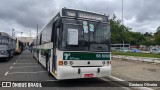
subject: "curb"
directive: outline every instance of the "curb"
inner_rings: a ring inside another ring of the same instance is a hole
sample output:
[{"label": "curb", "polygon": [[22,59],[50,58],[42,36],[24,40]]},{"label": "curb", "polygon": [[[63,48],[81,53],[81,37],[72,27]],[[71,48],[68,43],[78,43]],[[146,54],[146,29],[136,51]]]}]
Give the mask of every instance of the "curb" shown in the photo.
[{"label": "curb", "polygon": [[117,59],[131,60],[134,61],[146,62],[153,63],[160,64],[160,59],[158,58],[153,58],[143,57],[145,58],[141,57],[128,56],[118,55],[117,55],[113,55],[110,57]]},{"label": "curb", "polygon": [[[119,78],[112,76],[110,76],[107,78],[113,81],[123,81],[125,83],[119,83],[125,85],[129,83],[129,82],[126,81]],[[130,87],[137,90],[154,90],[154,89],[146,87]]]}]

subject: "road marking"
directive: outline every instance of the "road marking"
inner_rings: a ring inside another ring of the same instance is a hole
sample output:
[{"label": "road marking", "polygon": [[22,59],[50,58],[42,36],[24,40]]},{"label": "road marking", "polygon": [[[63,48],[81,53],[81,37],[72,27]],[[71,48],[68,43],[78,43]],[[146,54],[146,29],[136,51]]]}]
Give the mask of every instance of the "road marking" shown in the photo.
[{"label": "road marking", "polygon": [[9,68],[12,69],[14,67],[12,66]]},{"label": "road marking", "polygon": [[43,73],[48,71],[36,71],[38,72],[18,72],[6,73],[9,74],[29,74],[30,73],[30,74]]},{"label": "road marking", "polygon": [[[118,84],[119,83],[109,82],[116,86],[120,86],[122,88],[126,90],[130,90],[130,88],[128,87],[123,87]],[[99,78],[105,81],[112,81],[105,78]]]},{"label": "road marking", "polygon": [[7,75],[9,71],[8,70],[5,74],[6,77]]},{"label": "road marking", "polygon": [[26,68],[37,67],[42,67],[40,66],[24,66],[22,67],[11,67],[14,68]]},{"label": "road marking", "polygon": [[[154,90],[154,89],[146,87],[130,87],[132,88],[140,90]],[[128,82],[119,78],[113,76],[109,76],[110,78],[115,80],[116,81],[123,81],[127,83],[128,83]]]},{"label": "road marking", "polygon": [[57,80],[44,80],[47,81],[59,81]]},{"label": "road marking", "polygon": [[[5,76],[7,76],[9,72],[8,70],[5,74]],[[16,59],[15,63],[19,58],[20,58],[22,54]],[[9,68],[12,69],[12,66]],[[15,64],[14,62],[13,65]]]}]

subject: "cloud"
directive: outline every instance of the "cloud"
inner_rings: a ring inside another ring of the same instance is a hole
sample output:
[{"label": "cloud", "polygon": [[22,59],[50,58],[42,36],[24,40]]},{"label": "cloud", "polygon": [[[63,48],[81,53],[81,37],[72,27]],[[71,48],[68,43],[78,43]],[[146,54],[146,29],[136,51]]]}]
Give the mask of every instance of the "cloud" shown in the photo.
[{"label": "cloud", "polygon": [[[0,7],[0,31],[4,31],[10,34],[11,34],[12,28],[16,29],[16,34],[17,36],[21,35],[19,33],[24,31],[23,35],[25,36],[29,36],[30,34],[30,29],[32,33],[32,37],[36,35],[36,29],[37,23],[39,26],[39,30],[41,30],[50,20],[57,12],[61,10],[61,8],[65,7],[74,9],[85,10],[98,13],[105,14],[112,16],[114,14],[116,14],[117,18],[120,19],[122,18],[122,4],[121,0],[1,0]],[[133,31],[145,33],[146,32],[155,32],[157,27],[160,26],[160,21],[159,23],[160,15],[160,4],[159,6],[160,1],[156,0],[152,0],[148,1],[144,0],[124,0],[124,24],[129,27],[132,28]]]}]

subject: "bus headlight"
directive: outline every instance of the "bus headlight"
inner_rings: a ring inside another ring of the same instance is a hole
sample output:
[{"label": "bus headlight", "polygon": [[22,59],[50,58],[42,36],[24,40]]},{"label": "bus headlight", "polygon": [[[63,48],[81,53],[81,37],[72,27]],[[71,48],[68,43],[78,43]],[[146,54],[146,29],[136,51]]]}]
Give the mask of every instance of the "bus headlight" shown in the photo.
[{"label": "bus headlight", "polygon": [[69,63],[66,61],[64,61],[64,65],[67,65]]},{"label": "bus headlight", "polygon": [[73,65],[73,61],[70,61],[70,65]]},{"label": "bus headlight", "polygon": [[7,54],[7,51],[3,50],[0,50],[0,54]]},{"label": "bus headlight", "polygon": [[106,64],[109,65],[110,63],[110,61],[107,61]]},{"label": "bus headlight", "polygon": [[103,61],[102,64],[105,65],[105,61]]}]

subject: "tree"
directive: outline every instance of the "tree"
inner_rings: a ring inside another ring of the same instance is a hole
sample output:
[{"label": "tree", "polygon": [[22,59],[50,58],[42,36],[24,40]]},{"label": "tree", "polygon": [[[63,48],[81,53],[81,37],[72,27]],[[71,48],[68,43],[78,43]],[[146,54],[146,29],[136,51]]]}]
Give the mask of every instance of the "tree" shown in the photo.
[{"label": "tree", "polygon": [[147,32],[143,35],[147,37],[152,37],[153,36],[151,32],[149,32],[151,33]]},{"label": "tree", "polygon": [[119,43],[123,43],[123,39],[125,43],[130,43],[132,45],[139,45],[142,43],[140,42],[146,41],[146,39],[143,34],[135,32],[132,32],[131,30],[132,28],[127,27],[121,24],[120,20],[116,20],[116,16],[114,14],[113,16],[110,20],[111,34],[111,43],[114,44]]},{"label": "tree", "polygon": [[159,45],[160,45],[160,25],[157,29],[155,35],[154,33],[155,38],[155,42]]}]

